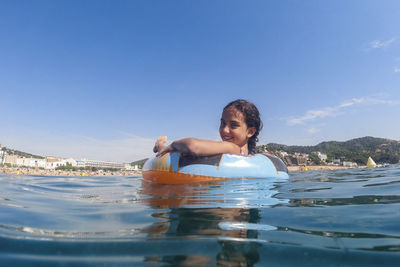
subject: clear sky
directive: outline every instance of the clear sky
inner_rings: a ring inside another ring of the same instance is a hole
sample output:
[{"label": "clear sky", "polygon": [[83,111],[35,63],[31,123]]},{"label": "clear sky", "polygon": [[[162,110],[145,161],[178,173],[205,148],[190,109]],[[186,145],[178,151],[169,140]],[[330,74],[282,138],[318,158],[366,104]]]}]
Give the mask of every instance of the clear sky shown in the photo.
[{"label": "clear sky", "polygon": [[218,128],[222,108],[231,100],[242,98],[255,102],[261,112],[264,125],[259,144],[273,142],[291,145],[314,145],[320,142],[334,140],[343,141],[367,135],[400,140],[400,1],[339,0],[331,1],[308,0],[256,1],[171,1],[161,0],[97,1],[71,0],[12,1],[1,0],[0,8],[0,145],[36,154],[127,162],[150,156],[154,140],[160,135],[167,135],[170,140],[187,137],[219,140]]}]

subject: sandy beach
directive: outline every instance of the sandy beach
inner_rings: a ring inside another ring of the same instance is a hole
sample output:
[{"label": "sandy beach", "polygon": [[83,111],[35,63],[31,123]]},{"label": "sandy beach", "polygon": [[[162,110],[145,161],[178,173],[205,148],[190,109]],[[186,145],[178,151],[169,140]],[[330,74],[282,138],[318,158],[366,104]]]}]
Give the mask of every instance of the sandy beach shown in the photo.
[{"label": "sandy beach", "polygon": [[[291,172],[304,171],[323,170],[339,170],[348,169],[352,167],[339,166],[335,166],[311,165],[309,166],[288,166],[289,173]],[[360,166],[356,168],[365,168],[365,166]]]},{"label": "sandy beach", "polygon": [[29,175],[52,176],[141,176],[141,171],[76,171],[54,170],[33,169],[29,168],[18,168],[0,167],[0,173],[20,175]]},{"label": "sandy beach", "polygon": [[[0,173],[22,175],[29,175],[52,176],[141,176],[142,174],[140,170],[136,171],[75,171],[53,170],[34,169],[26,168],[18,168],[0,167]],[[340,170],[347,169],[350,167],[338,166],[320,166],[312,165],[310,166],[288,166],[289,173],[292,172],[304,171],[323,170]],[[363,166],[357,168],[363,168]]]}]

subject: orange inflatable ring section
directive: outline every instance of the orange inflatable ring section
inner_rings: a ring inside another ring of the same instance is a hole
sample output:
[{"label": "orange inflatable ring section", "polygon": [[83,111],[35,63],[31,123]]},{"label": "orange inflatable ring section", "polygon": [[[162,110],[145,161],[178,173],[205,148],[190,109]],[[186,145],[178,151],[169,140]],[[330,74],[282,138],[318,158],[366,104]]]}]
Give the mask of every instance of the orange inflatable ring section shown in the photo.
[{"label": "orange inflatable ring section", "polygon": [[217,181],[226,180],[229,178],[221,177],[201,176],[182,173],[176,172],[172,172],[164,170],[151,170],[143,172],[143,178],[149,181],[157,183],[166,184],[176,184],[189,183],[204,182]]}]

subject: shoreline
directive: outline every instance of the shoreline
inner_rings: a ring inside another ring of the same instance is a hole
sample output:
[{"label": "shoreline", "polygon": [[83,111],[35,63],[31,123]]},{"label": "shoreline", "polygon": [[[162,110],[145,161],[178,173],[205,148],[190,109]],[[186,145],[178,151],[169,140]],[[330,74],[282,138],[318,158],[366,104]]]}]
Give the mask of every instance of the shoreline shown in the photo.
[{"label": "shoreline", "polygon": [[[25,175],[53,176],[70,176],[74,177],[83,176],[91,176],[95,177],[108,176],[142,176],[142,170],[130,171],[77,171],[55,170],[48,170],[29,168],[23,168],[11,167],[13,168],[5,167],[0,167],[0,173],[6,174]],[[308,166],[287,166],[289,173],[296,172],[304,171],[327,170],[341,170],[353,168],[365,168],[365,166],[354,167],[336,166],[310,165]]]},{"label": "shoreline", "polygon": [[306,171],[323,170],[342,170],[354,168],[365,168],[365,166],[352,167],[340,166],[335,166],[317,165],[309,165],[305,166],[287,166],[289,173],[292,172]]},{"label": "shoreline", "polygon": [[29,168],[23,168],[11,167],[13,168],[5,167],[0,167],[0,173],[6,174],[25,175],[53,176],[71,176],[75,177],[82,176],[93,176],[97,177],[106,176],[141,176],[142,174],[141,170],[137,171],[88,171],[84,170],[80,171],[64,170],[48,170]]}]

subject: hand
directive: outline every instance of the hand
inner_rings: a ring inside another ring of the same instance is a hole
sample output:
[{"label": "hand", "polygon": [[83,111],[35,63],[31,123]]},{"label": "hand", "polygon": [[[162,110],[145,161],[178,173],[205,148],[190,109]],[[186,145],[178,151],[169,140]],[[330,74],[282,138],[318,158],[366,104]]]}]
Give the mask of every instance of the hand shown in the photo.
[{"label": "hand", "polygon": [[170,146],[165,146],[165,145],[161,147],[160,148],[157,154],[155,155],[158,157],[160,157],[167,153],[174,151],[172,150],[174,149]]},{"label": "hand", "polygon": [[153,152],[156,153],[160,151],[161,149],[165,147],[165,144],[167,140],[167,136],[162,136],[158,137],[154,147],[153,148]]}]

